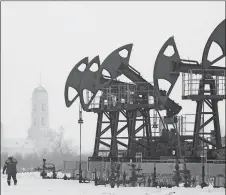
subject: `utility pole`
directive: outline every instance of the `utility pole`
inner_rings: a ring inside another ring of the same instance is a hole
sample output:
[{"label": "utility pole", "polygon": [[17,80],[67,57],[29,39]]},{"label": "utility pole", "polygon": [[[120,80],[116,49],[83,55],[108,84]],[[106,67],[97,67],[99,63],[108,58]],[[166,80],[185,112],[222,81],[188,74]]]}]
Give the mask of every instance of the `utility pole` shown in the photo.
[{"label": "utility pole", "polygon": [[[202,158],[201,156],[202,162],[202,181],[201,186],[202,188],[208,186],[205,181],[205,161],[204,163],[205,159],[205,153],[204,155],[205,151],[205,148],[204,150],[205,144],[204,146],[204,141],[202,141],[202,153],[201,151],[202,155]],[[202,136],[203,140],[204,140],[204,126],[202,130],[203,131],[202,134],[203,132]],[[204,122],[204,115],[201,116],[203,116],[202,120],[203,118],[202,125]],[[204,109],[204,103],[203,106],[203,114],[205,112]]]},{"label": "utility pole", "polygon": [[79,104],[79,118],[78,122],[80,125],[80,154],[79,169],[79,183],[82,183],[82,176],[81,161],[81,126],[83,122],[82,115],[82,111],[81,104]]}]

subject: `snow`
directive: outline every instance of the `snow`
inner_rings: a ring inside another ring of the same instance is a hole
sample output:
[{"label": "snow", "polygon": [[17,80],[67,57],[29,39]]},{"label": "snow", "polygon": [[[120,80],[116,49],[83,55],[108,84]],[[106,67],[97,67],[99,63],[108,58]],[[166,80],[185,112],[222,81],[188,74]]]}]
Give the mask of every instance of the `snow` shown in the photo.
[{"label": "snow", "polygon": [[21,195],[61,195],[65,194],[65,195],[69,194],[78,195],[175,195],[189,195],[193,194],[204,195],[221,195],[225,194],[225,188],[219,188],[207,187],[203,189],[199,187],[193,188],[181,188],[183,187],[175,188],[177,187],[171,188],[161,188],[139,187],[128,187],[110,188],[109,184],[105,187],[106,186],[94,186],[93,182],[86,184],[80,184],[75,180],[69,180],[55,179],[57,180],[49,179],[45,179],[45,180],[40,177],[40,173],[36,172],[32,173],[21,173],[17,174],[18,182],[17,186],[11,185],[13,186],[8,186],[6,182],[6,175],[1,175],[1,191],[2,195],[10,195],[14,194]]}]

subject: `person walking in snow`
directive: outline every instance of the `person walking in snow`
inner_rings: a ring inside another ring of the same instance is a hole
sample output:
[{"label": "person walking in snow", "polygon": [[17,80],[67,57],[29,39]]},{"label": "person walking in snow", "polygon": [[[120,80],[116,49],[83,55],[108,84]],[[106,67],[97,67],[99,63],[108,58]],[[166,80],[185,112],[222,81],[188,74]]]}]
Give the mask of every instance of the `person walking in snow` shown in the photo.
[{"label": "person walking in snow", "polygon": [[10,187],[11,183],[11,176],[14,182],[14,185],[17,185],[17,181],[16,177],[17,171],[16,164],[17,166],[17,160],[12,156],[14,155],[8,155],[8,157],[3,168],[3,174],[4,174],[6,170],[7,178],[7,182]]}]

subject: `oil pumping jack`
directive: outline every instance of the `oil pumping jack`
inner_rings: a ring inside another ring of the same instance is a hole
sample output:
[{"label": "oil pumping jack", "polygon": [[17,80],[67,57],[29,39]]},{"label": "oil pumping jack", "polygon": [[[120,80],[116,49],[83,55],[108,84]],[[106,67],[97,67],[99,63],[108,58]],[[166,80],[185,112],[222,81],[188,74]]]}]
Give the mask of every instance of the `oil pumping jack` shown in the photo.
[{"label": "oil pumping jack", "polygon": [[[222,148],[219,116],[218,107],[218,102],[225,99],[225,76],[226,69],[224,63],[224,67],[218,66],[220,60],[222,60],[225,56],[225,20],[223,20],[214,30],[211,34],[205,46],[202,57],[202,61],[200,64],[196,61],[192,60],[184,60],[179,58],[179,54],[175,42],[174,37],[169,38],[162,47],[157,57],[155,64],[153,77],[154,79],[154,84],[156,91],[156,95],[159,101],[164,104],[168,97],[181,72],[183,75],[183,92],[182,99],[196,101],[196,109],[194,129],[192,140],[191,155],[194,157],[200,156],[201,142],[210,145],[217,150]],[[158,79],[164,79],[171,83],[167,96],[162,97],[159,92]],[[212,59],[210,57],[214,44],[218,46],[220,53]],[[173,54],[170,57],[163,54],[169,46],[173,50]],[[213,130],[205,132],[204,127],[213,122]],[[203,110],[205,105],[211,110],[207,112]],[[194,75],[201,75],[198,79],[193,79]],[[211,140],[207,140],[208,136],[212,135],[214,138]],[[203,118],[209,118],[205,121],[200,120]],[[207,116],[212,115],[211,118]],[[190,137],[186,138],[190,140]],[[193,88],[197,87],[197,89]]]},{"label": "oil pumping jack", "polygon": [[[193,139],[192,152],[197,146],[197,141],[200,137],[198,131],[202,129],[204,124],[201,125],[199,118],[202,113],[196,114],[196,124],[193,136],[180,136],[176,127],[177,121],[177,114],[181,111],[182,107],[176,103],[169,97],[178,78],[181,73],[192,71],[196,74],[207,75],[203,74],[208,70],[208,75],[217,76],[222,76],[222,72],[224,72],[225,68],[210,66],[213,65],[206,60],[206,55],[211,44],[214,41],[219,44],[223,51],[223,56],[225,56],[225,19],[213,32],[207,42],[203,55],[203,59],[200,65],[197,61],[181,60],[173,37],[169,38],[160,50],[155,63],[153,77],[154,81],[154,85],[145,80],[137,70],[131,66],[129,62],[133,44],[125,45],[115,50],[101,63],[98,55],[89,62],[88,57],[84,58],[74,66],[69,75],[66,82],[64,94],[66,106],[70,107],[79,96],[81,106],[84,111],[98,113],[95,142],[93,156],[93,160],[100,160],[100,152],[108,152],[108,159],[117,158],[119,152],[125,152],[125,158],[129,159],[134,158],[137,150],[141,150],[144,158],[157,158],[156,149],[159,141],[159,137],[153,135],[150,118],[150,110],[156,110],[162,122],[164,129],[168,129],[168,125],[172,124],[176,130],[176,138],[178,142],[175,147],[179,147],[179,154],[181,154],[180,144],[180,140]],[[171,85],[168,91],[161,90],[159,84],[159,79],[164,79],[170,82]],[[170,56],[166,56],[163,52],[169,47],[173,48],[174,53]],[[219,130],[215,130],[216,142],[215,146],[220,147],[219,139],[220,135]],[[126,77],[132,82],[130,83],[116,80],[122,75]],[[69,90],[75,90],[77,94],[73,98],[69,98]],[[166,116],[162,118],[159,111],[166,110]],[[145,135],[139,137],[138,133],[145,128]],[[127,130],[128,136],[123,137],[119,135]],[[111,137],[102,136],[110,130]],[[101,150],[99,145],[103,145],[109,149]],[[119,128],[119,123],[126,123],[123,127]],[[205,100],[210,107],[212,105],[209,100]],[[215,106],[218,99],[212,101]],[[104,123],[109,125],[103,129]],[[118,147],[125,147],[121,151]],[[143,123],[137,127],[138,122]],[[211,119],[216,121],[216,116]],[[197,104],[199,102],[204,100],[197,100]],[[124,119],[120,119],[120,114]],[[106,143],[108,139],[111,143]],[[215,59],[212,63],[216,63]],[[153,102],[149,101],[153,98]]]},{"label": "oil pumping jack", "polygon": [[[156,104],[156,99],[154,103],[150,103],[150,96],[155,100],[154,91],[154,86],[143,78],[142,77],[139,72],[129,65],[129,61],[132,48],[132,44],[128,44],[117,49],[110,54],[101,64],[98,56],[96,57],[88,63],[88,58],[85,58],[78,63],[72,70],[68,77],[65,88],[65,102],[68,107],[80,96],[80,102],[84,111],[91,112],[95,112],[98,114],[98,118],[94,151],[93,157],[98,157],[98,153],[100,152],[100,144],[107,146],[109,149],[109,158],[117,158],[118,152],[118,143],[126,148],[127,157],[131,157],[135,156],[134,150],[133,148],[137,138],[136,134],[145,126],[146,132],[146,143],[137,142],[142,147],[146,148],[151,155],[155,153],[154,147],[151,147],[152,137],[150,118],[149,112],[151,109],[158,108],[158,110],[167,110],[168,117],[171,117],[180,112],[181,107],[169,98],[164,105],[160,105]],[[89,108],[98,91],[103,91],[98,104],[99,108]],[[68,93],[69,87],[74,88],[78,93],[73,100],[68,100]],[[103,140],[107,137],[100,137],[110,129],[111,129],[111,136],[110,139],[112,143],[108,144]],[[116,80],[122,74],[132,81],[132,83],[126,83]],[[103,122],[103,114],[109,119],[109,125],[101,131],[101,127]],[[143,124],[136,129],[136,121],[140,120],[137,116],[139,112],[143,117]],[[126,129],[128,130],[128,135],[126,138],[117,136]],[[90,70],[93,63],[96,63],[98,67],[97,71],[94,72]],[[82,73],[79,69],[80,64],[84,64],[87,66]],[[122,128],[118,130],[118,122],[127,122]],[[119,54],[122,50],[126,51],[127,55],[123,57]],[[89,91],[90,95],[87,102],[85,95],[86,91]],[[125,120],[119,120],[119,116],[120,112],[125,118]],[[123,143],[120,139],[128,139],[128,144]],[[160,90],[160,94],[163,96],[166,94],[165,91]],[[104,71],[108,72],[108,76],[103,74]]]}]

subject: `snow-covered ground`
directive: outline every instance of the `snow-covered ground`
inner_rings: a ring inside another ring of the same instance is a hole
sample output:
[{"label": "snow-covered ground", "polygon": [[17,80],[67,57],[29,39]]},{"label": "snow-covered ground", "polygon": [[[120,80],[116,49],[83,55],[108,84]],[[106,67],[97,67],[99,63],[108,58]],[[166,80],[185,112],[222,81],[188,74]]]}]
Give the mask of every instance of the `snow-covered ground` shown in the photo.
[{"label": "snow-covered ground", "polygon": [[134,187],[128,187],[110,188],[110,186],[94,186],[93,182],[86,184],[79,184],[78,181],[57,179],[57,180],[46,179],[46,180],[41,179],[40,173],[22,173],[17,175],[18,181],[18,186],[8,186],[6,182],[6,175],[1,175],[1,195],[14,195],[12,194],[20,195],[71,195],[69,194],[77,195],[174,195],[172,194],[179,195],[225,195],[225,188],[217,188],[209,187],[202,189],[200,187],[192,188],[162,188],[138,187],[132,188]]}]

